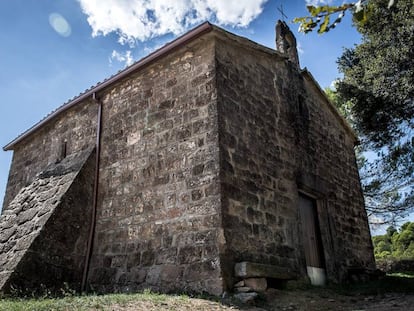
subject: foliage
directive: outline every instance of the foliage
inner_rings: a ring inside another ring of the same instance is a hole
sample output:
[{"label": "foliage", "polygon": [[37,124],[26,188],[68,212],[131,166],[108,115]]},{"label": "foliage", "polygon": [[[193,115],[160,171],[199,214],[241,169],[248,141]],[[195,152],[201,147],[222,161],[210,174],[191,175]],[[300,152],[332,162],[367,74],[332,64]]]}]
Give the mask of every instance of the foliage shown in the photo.
[{"label": "foliage", "polygon": [[[318,33],[320,34],[325,33],[336,27],[341,22],[347,11],[350,11],[353,17],[354,24],[364,25],[370,18],[371,8],[368,0],[358,0],[360,1],[349,3],[345,3],[339,6],[326,5],[320,6],[307,6],[310,16],[298,17],[293,20],[294,23],[300,23],[299,31],[306,33],[313,31],[319,24]],[[388,8],[391,8],[394,4],[395,0],[389,0],[388,4]],[[336,19],[332,22],[330,19],[336,15]]]},{"label": "foliage", "polygon": [[385,222],[394,222],[408,213],[414,206],[414,51],[414,6],[407,0],[399,0],[389,9],[388,0],[378,0],[368,2],[370,17],[365,24],[356,26],[362,35],[362,42],[353,49],[346,49],[338,62],[340,71],[344,74],[344,78],[337,83],[337,95],[340,104],[346,103],[354,127],[362,139],[361,151],[371,151],[370,157],[363,162],[360,169],[368,213]]},{"label": "foliage", "polygon": [[[354,9],[355,5],[351,3],[352,4],[344,4],[340,6],[328,6],[328,5],[316,7],[314,6],[307,6],[310,16],[294,18],[293,23],[300,23],[299,31],[306,33],[313,31],[319,24],[318,33],[322,33],[327,32],[335,27],[342,19],[345,16],[345,12],[348,10]],[[331,17],[338,12],[338,14],[334,22],[331,22]]]},{"label": "foliage", "polygon": [[375,258],[378,260],[385,259],[403,260],[404,259],[414,259],[414,222],[408,222],[401,226],[400,231],[396,230],[393,226],[388,227],[386,234],[373,237],[374,251]]},{"label": "foliage", "polygon": [[327,94],[354,128],[361,140],[357,155],[366,206],[371,222],[388,223],[394,224],[409,213],[414,207],[414,43],[414,6],[407,0],[398,0],[390,7],[387,0],[368,1],[370,17],[364,24],[358,24],[357,29],[362,35],[362,43],[351,49],[346,49],[338,61],[340,71],[344,74],[343,79],[337,81],[335,90],[327,90]]}]

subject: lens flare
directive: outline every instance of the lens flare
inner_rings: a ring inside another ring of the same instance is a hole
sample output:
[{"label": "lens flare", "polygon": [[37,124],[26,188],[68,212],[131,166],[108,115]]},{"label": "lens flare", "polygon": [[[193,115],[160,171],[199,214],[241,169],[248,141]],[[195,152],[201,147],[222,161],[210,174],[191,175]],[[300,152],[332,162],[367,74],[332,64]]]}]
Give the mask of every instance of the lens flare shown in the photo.
[{"label": "lens flare", "polygon": [[49,16],[49,22],[52,28],[60,35],[64,37],[69,37],[71,34],[71,27],[70,25],[63,16],[58,13],[51,13]]}]

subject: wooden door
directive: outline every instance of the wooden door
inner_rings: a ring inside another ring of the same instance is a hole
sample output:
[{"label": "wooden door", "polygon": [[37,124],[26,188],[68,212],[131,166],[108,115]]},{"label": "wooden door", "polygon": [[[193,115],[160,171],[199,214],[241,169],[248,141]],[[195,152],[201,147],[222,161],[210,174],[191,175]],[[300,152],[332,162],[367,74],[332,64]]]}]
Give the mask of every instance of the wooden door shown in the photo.
[{"label": "wooden door", "polygon": [[302,227],[303,245],[304,243],[306,263],[307,267],[311,267],[324,269],[325,268],[322,244],[320,231],[318,217],[315,200],[312,199],[304,195],[300,194],[299,197],[299,208]]}]

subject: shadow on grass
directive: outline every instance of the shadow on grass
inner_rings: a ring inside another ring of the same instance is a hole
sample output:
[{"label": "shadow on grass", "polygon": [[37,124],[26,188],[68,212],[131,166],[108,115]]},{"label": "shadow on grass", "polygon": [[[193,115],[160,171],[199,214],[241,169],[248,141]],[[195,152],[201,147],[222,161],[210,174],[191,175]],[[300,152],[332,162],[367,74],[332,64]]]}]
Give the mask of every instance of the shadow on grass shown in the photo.
[{"label": "shadow on grass", "polygon": [[414,279],[411,275],[401,274],[394,274],[392,275],[388,275],[382,278],[377,280],[364,283],[335,286],[336,287],[332,288],[340,294],[347,295],[381,295],[387,293],[401,293],[414,294]]},{"label": "shadow on grass", "polygon": [[[48,297],[37,299],[23,299],[19,298],[11,299],[0,299],[0,311],[41,310],[41,311],[58,310],[98,310],[108,308],[116,304],[120,311],[124,305],[132,304],[139,309],[154,310],[164,309],[177,310],[186,305],[190,309],[199,309],[200,305],[195,305],[191,303],[190,298],[198,298],[209,301],[236,310],[248,310],[253,306],[244,304],[230,296],[223,299],[218,297],[207,295],[202,295],[180,294],[170,295],[154,293],[148,290],[141,293],[131,294],[89,295],[75,295],[59,299]],[[253,305],[260,307],[266,310],[274,310],[273,301],[279,301],[286,290],[288,297],[295,297],[295,292],[304,292],[302,301],[314,300],[313,296],[325,298],[324,303],[330,298],[335,297],[335,293],[344,296],[362,296],[377,295],[381,296],[390,293],[414,294],[414,278],[407,274],[389,275],[377,280],[363,283],[343,285],[339,285],[317,288],[305,284],[301,284],[284,289],[274,290],[272,296],[260,295]],[[200,310],[207,310],[213,305],[200,303],[205,307]],[[295,301],[287,301],[290,303]]]}]

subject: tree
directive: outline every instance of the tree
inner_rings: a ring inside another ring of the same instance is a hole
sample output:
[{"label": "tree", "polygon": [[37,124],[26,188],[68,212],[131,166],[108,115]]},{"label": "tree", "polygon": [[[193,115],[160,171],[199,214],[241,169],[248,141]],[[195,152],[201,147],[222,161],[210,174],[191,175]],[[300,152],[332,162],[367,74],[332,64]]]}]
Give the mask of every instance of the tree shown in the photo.
[{"label": "tree", "polygon": [[[310,16],[300,17],[295,18],[293,22],[300,24],[299,31],[306,33],[313,31],[319,24],[318,33],[321,34],[327,32],[336,27],[341,22],[347,11],[351,11],[355,23],[362,25],[369,19],[370,12],[369,1],[367,0],[358,0],[360,1],[349,3],[344,3],[339,6],[326,5],[320,6],[315,6],[309,5],[307,6]],[[389,0],[388,4],[388,8],[391,8],[394,4],[396,0]],[[332,23],[331,18],[336,16],[335,20]]]},{"label": "tree", "polygon": [[414,259],[414,222],[408,222],[401,226],[399,231],[392,226],[387,229],[387,233],[385,235],[373,236],[374,254],[377,259],[392,259],[396,260],[407,259]]},{"label": "tree", "polygon": [[414,7],[411,0],[398,0],[390,9],[387,0],[368,1],[369,17],[365,23],[357,25],[357,29],[362,35],[362,43],[351,49],[346,49],[338,61],[339,69],[345,76],[337,83],[337,94],[341,101],[349,104],[354,125],[362,139],[362,144],[365,151],[373,151],[378,154],[370,160],[365,162],[361,169],[361,175],[365,181],[363,184],[368,213],[379,216],[386,221],[393,221],[409,212],[413,208],[414,202],[414,18]]},{"label": "tree", "polygon": [[388,0],[366,1],[368,17],[364,23],[357,23],[356,27],[362,35],[362,43],[351,49],[346,49],[338,61],[339,68],[344,76],[338,82],[331,98],[354,127],[361,139],[359,162],[360,172],[368,214],[386,222],[395,222],[406,215],[414,207],[414,12],[411,0],[401,0],[393,2],[391,7]]},{"label": "tree", "polygon": [[386,231],[386,235],[390,240],[394,234],[399,232],[397,230],[395,227],[391,226],[389,226]]}]

